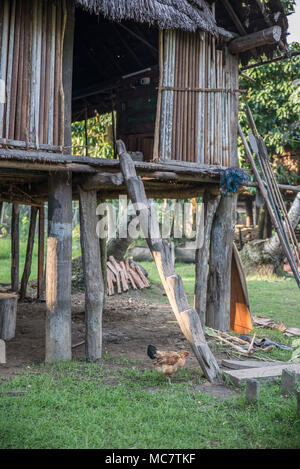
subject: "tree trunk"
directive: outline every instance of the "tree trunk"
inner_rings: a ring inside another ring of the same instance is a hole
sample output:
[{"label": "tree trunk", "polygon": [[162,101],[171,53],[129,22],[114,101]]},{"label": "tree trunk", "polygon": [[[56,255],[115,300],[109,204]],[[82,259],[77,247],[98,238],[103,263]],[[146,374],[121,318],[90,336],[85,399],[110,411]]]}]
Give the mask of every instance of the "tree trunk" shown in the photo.
[{"label": "tree trunk", "polygon": [[[281,245],[277,233],[266,242],[264,247],[264,251],[270,256],[276,258],[283,256]],[[296,228],[300,220],[300,193],[298,193],[288,213],[289,219],[294,230]]]},{"label": "tree trunk", "polygon": [[[117,233],[115,238],[109,239],[107,243],[107,258],[111,255],[118,261],[123,260],[129,247],[133,240],[129,235],[128,230],[128,226],[131,221],[135,216],[133,213],[126,216],[121,217],[119,221]],[[125,232],[125,229],[127,233],[127,237],[120,237],[121,234]]]},{"label": "tree trunk", "polygon": [[229,330],[230,322],[230,296],[231,274],[232,248],[233,245],[237,197],[236,193],[226,197],[222,197],[216,211],[213,222],[211,231],[209,271],[207,285],[206,325],[215,329],[224,331]]},{"label": "tree trunk", "polygon": [[[265,241],[261,240],[254,241],[246,244],[241,253],[242,260],[245,266],[257,271],[264,272],[268,271],[279,275],[281,272],[281,266],[285,255],[284,254],[278,235],[274,234],[271,238]],[[296,228],[300,220],[300,193],[298,193],[288,213],[289,219],[294,230]],[[266,271],[266,265],[269,266]]]}]

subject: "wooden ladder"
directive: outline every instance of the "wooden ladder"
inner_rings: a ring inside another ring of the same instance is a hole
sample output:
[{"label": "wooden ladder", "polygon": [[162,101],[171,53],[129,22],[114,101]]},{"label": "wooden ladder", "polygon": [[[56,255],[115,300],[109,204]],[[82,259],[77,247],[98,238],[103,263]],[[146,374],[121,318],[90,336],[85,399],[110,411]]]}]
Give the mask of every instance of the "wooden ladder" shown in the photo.
[{"label": "wooden ladder", "polygon": [[149,203],[145,192],[144,185],[141,178],[137,176],[135,166],[131,156],[127,153],[125,145],[120,139],[116,143],[117,151],[119,155],[121,169],[129,196],[133,204],[134,209],[139,219],[140,224],[150,250],[157,267],[161,280],[176,318],[183,333],[190,344],[206,378],[211,382],[222,381],[222,376],[218,364],[208,345],[202,328],[200,319],[195,309],[191,307],[188,303],[180,275],[176,274],[171,259],[170,249],[167,241],[160,238],[159,226],[155,212],[153,208]]}]

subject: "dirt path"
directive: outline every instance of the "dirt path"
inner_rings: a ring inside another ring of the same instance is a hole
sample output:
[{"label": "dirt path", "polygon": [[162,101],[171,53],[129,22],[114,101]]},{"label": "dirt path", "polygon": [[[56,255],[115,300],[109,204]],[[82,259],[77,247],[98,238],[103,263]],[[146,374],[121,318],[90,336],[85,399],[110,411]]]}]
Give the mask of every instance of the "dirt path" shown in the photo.
[{"label": "dirt path", "polygon": [[[130,360],[136,360],[140,369],[149,369],[153,366],[146,352],[148,344],[152,344],[162,349],[173,350],[190,348],[177,323],[169,305],[151,302],[135,292],[128,293],[107,298],[107,303],[103,316],[103,352],[105,356],[105,366],[122,367],[122,365],[116,365],[115,360],[122,358]],[[0,376],[12,376],[21,373],[24,368],[29,365],[43,363],[45,351],[45,320],[46,306],[44,302],[22,302],[18,306],[16,337],[7,343],[7,363],[0,366]],[[84,293],[72,295],[72,344],[76,345],[84,340],[85,331],[84,318]],[[197,389],[206,392],[212,392],[216,395],[227,396],[233,392],[224,386],[212,386],[209,382],[202,385],[197,385]],[[85,360],[84,344],[73,348],[73,359]],[[197,368],[197,373],[199,365],[195,357],[191,354],[186,364],[186,368]]]}]

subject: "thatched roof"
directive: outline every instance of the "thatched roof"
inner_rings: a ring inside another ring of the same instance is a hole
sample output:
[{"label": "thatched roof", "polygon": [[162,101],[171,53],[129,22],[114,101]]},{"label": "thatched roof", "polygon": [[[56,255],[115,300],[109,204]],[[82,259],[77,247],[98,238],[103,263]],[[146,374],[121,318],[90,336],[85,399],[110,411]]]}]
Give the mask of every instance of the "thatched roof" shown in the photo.
[{"label": "thatched roof", "polygon": [[180,29],[190,31],[195,31],[198,29],[215,34],[217,31],[216,24],[211,12],[204,0],[75,0],[77,4],[87,10],[96,14],[101,14],[106,18],[116,21],[127,20],[131,20],[141,23],[147,23],[158,27],[162,29]]}]

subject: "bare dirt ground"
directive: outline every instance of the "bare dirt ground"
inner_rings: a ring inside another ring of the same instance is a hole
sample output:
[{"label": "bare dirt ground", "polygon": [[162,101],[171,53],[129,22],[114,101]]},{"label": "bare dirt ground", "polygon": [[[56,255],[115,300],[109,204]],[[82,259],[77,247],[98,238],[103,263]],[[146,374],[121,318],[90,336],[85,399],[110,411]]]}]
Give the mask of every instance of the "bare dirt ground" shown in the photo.
[{"label": "bare dirt ground", "polygon": [[[144,298],[140,293],[133,292],[106,298],[107,302],[103,315],[103,352],[105,356],[105,366],[114,368],[125,366],[115,362],[122,358],[135,360],[139,369],[152,369],[152,364],[146,352],[148,344],[152,344],[159,348],[167,350],[190,349],[189,345],[182,333],[168,304],[154,303]],[[0,366],[0,376],[11,377],[21,373],[29,365],[43,363],[45,356],[45,321],[46,307],[45,302],[27,301],[18,304],[17,324],[15,338],[6,343],[7,364]],[[84,345],[75,346],[84,341],[85,334],[84,311],[84,293],[72,294],[72,359],[85,360]],[[212,393],[217,396],[224,397],[230,396],[233,391],[229,387],[221,385],[214,385],[206,382],[202,384],[195,384],[193,389]],[[184,367],[195,369],[195,373],[200,374],[199,364],[192,353]]]}]

